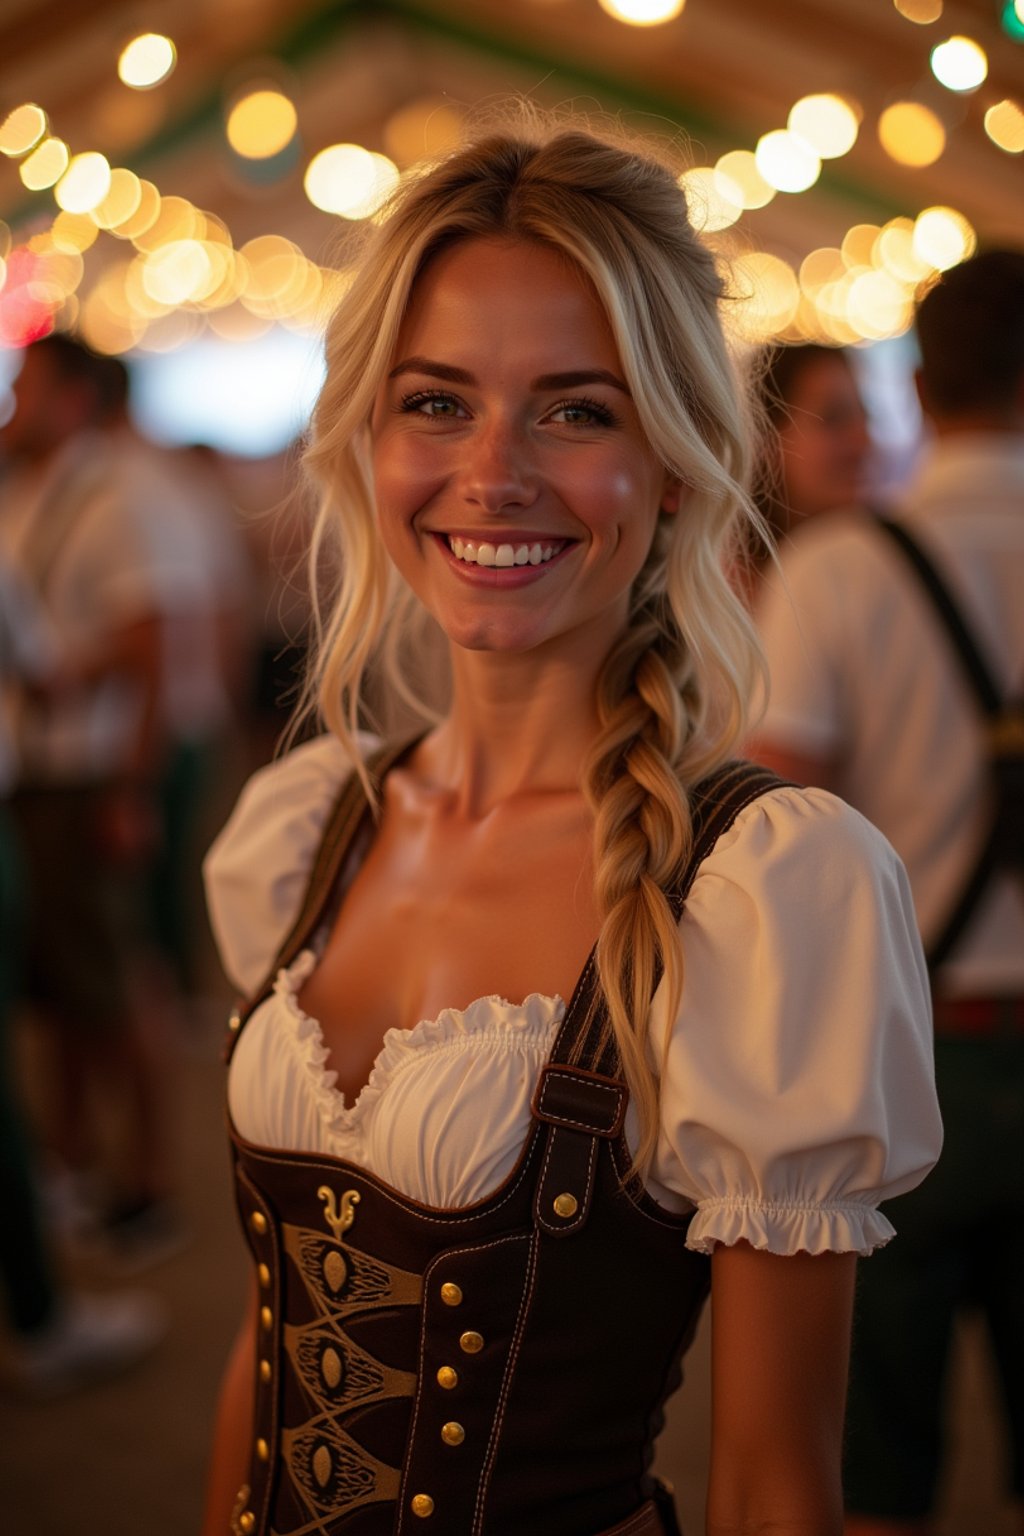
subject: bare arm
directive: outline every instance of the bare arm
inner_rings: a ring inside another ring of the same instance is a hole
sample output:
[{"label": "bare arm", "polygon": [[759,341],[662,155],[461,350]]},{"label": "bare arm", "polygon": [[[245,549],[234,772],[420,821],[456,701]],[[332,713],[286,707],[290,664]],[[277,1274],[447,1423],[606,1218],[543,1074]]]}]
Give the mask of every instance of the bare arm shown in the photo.
[{"label": "bare arm", "polygon": [[259,1296],[254,1282],[246,1316],[231,1352],[222,1382],[215,1423],[213,1446],[207,1482],[205,1511],[200,1536],[229,1536],[232,1516],[241,1486],[247,1479],[253,1433],[255,1361],[254,1343]]},{"label": "bare arm", "polygon": [[845,1254],[775,1256],[741,1243],[716,1249],[712,1262],[712,1452],[707,1514],[707,1536],[842,1536],[841,1448],[856,1256]]}]

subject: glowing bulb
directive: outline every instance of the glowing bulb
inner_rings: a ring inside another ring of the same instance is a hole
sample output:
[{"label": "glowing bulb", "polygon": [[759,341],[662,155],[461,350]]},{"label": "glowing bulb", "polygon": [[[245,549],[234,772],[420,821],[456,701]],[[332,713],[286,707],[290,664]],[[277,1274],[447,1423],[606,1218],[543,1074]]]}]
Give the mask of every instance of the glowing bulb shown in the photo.
[{"label": "glowing bulb", "polygon": [[1007,153],[1016,154],[1024,151],[1024,110],[1014,101],[1007,99],[989,108],[984,117],[985,130],[989,137],[996,145]]},{"label": "glowing bulb", "polygon": [[727,190],[723,191],[714,171],[710,166],[691,168],[679,178],[679,183],[686,196],[691,221],[697,229],[708,235],[732,226],[740,216],[743,207],[741,199],[732,197]]},{"label": "glowing bulb", "polygon": [[673,19],[681,14],[684,8],[685,0],[598,0],[603,9],[617,20],[636,26],[651,26],[661,24]]},{"label": "glowing bulb", "polygon": [[18,107],[9,113],[0,126],[0,152],[10,157],[17,157],[26,153],[38,143],[46,131],[47,119],[45,112],[34,104],[29,103]]},{"label": "glowing bulb", "polygon": [[54,196],[59,206],[67,212],[82,214],[89,212],[103,201],[111,188],[111,169],[107,160],[102,154],[92,151],[74,156],[63,176],[56,186]]},{"label": "glowing bulb", "polygon": [[912,241],[914,254],[937,270],[948,270],[972,254],[976,246],[976,235],[969,221],[957,210],[939,206],[924,210],[915,221]]},{"label": "glowing bulb", "polygon": [[736,150],[723,155],[717,162],[715,168],[715,184],[720,193],[729,200],[746,209],[757,209],[770,203],[776,194],[776,189],[767,182],[758,170],[754,154],[748,150]]},{"label": "glowing bulb", "polygon": [[70,159],[70,153],[66,144],[60,138],[48,137],[20,164],[19,175],[26,188],[33,191],[41,190],[54,186],[67,169]]},{"label": "glowing bulb", "polygon": [[905,101],[896,103],[884,110],[878,121],[878,135],[884,149],[897,163],[917,168],[929,166],[942,155],[946,142],[945,129],[936,114],[920,103]]},{"label": "glowing bulb", "polygon": [[232,148],[242,157],[254,159],[269,158],[281,152],[293,139],[297,125],[297,112],[292,102],[278,90],[266,88],[253,91],[246,95],[233,106],[227,119],[226,134]]},{"label": "glowing bulb", "polygon": [[118,76],[124,84],[134,89],[143,90],[150,89],[162,82],[172,71],[176,62],[176,49],[171,39],[160,34],[146,33],[136,37],[123,49],[118,61]]},{"label": "glowing bulb", "polygon": [[802,138],[787,130],[776,130],[762,136],[757,145],[755,153],[757,168],[768,183],[779,191],[795,193],[807,190],[818,178],[821,168],[819,156]]},{"label": "glowing bulb", "polygon": [[859,129],[858,117],[847,102],[837,96],[829,94],[818,94],[804,97],[793,106],[788,119],[788,128],[809,144],[819,158],[837,158],[847,153],[855,143]]},{"label": "glowing bulb", "polygon": [[306,193],[312,203],[324,211],[354,220],[369,217],[380,208],[398,181],[398,170],[387,157],[370,152],[360,146],[352,144],[339,144],[327,148],[315,156],[307,168],[304,180]]},{"label": "glowing bulb", "polygon": [[929,24],[937,20],[941,17],[943,9],[943,0],[893,0],[896,10],[907,19],[917,24]]},{"label": "glowing bulb", "polygon": [[786,262],[766,252],[756,251],[738,258],[735,264],[738,302],[732,318],[741,337],[752,342],[762,342],[776,337],[791,323],[799,307],[800,293],[796,275]]},{"label": "glowing bulb", "polygon": [[932,49],[931,60],[932,72],[942,85],[955,92],[969,92],[975,90],[986,78],[988,71],[987,57],[983,49],[969,37],[955,36]]}]

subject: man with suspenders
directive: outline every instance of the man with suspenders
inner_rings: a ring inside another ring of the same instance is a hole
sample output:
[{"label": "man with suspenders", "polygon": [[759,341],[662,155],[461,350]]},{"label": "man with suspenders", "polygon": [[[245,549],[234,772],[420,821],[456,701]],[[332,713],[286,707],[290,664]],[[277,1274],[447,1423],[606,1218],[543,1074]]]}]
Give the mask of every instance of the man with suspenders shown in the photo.
[{"label": "man with suspenders", "polygon": [[942,1458],[943,1391],[954,1317],[965,1306],[980,1306],[989,1326],[1009,1424],[1013,1497],[1024,1500],[1024,703],[1024,252],[993,250],[948,271],[919,301],[916,323],[921,355],[918,393],[935,434],[904,504],[893,518],[859,510],[806,524],[782,556],[781,578],[770,585],[759,617],[771,672],[771,694],[756,755],[786,777],[832,788],[877,823],[906,863],[932,975],[939,1093],[946,1124],[946,1150],[929,1183],[890,1207],[898,1239],[861,1271],[851,1374],[846,1481],[848,1536],[928,1536]]}]

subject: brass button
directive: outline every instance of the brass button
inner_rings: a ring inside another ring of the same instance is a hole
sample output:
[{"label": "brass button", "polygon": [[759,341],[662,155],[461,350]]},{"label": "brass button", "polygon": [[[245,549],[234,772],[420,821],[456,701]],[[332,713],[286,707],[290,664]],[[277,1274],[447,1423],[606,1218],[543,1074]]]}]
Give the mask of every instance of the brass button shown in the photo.
[{"label": "brass button", "polygon": [[267,1441],[260,1437],[256,1442],[256,1452],[260,1461],[266,1462],[269,1458],[269,1447]]},{"label": "brass button", "polygon": [[265,1331],[269,1331],[273,1323],[273,1315],[272,1310],[268,1307],[264,1306],[260,1312],[260,1319],[262,1327]]},{"label": "brass button", "polygon": [[256,1517],[252,1512],[247,1510],[242,1513],[239,1517],[239,1528],[246,1536],[255,1529],[256,1523]]},{"label": "brass button", "polygon": [[562,1218],[569,1218],[575,1215],[578,1209],[578,1201],[571,1193],[565,1192],[560,1194],[554,1199],[553,1206],[556,1214]]},{"label": "brass button", "polygon": [[267,1230],[267,1221],[262,1212],[256,1210],[251,1214],[250,1222],[252,1229],[259,1235],[265,1234]]},{"label": "brass button", "polygon": [[441,1431],[442,1440],[448,1445],[455,1446],[462,1444],[465,1438],[465,1431],[462,1425],[453,1421],[444,1424]]},{"label": "brass button", "polygon": [[456,1284],[449,1282],[442,1284],[440,1292],[442,1301],[448,1306],[453,1307],[460,1305],[463,1300],[463,1293],[460,1287]]},{"label": "brass button", "polygon": [[259,1373],[261,1381],[268,1384],[272,1378],[272,1369],[269,1360],[263,1358],[259,1364]]},{"label": "brass button", "polygon": [[412,1498],[410,1507],[414,1515],[423,1518],[431,1516],[434,1511],[434,1500],[428,1494],[417,1494]]},{"label": "brass button", "polygon": [[271,1278],[271,1274],[268,1266],[261,1263],[258,1267],[258,1277],[260,1285],[265,1288],[270,1286]]},{"label": "brass button", "polygon": [[450,1390],[456,1387],[458,1383],[458,1375],[456,1370],[449,1366],[443,1366],[437,1372],[437,1380],[440,1386],[446,1390]]},{"label": "brass button", "polygon": [[241,1024],[241,1013],[236,1009],[231,1012],[228,1023],[229,1029],[233,1032],[237,1032]]},{"label": "brass button", "polygon": [[466,1353],[473,1354],[480,1352],[484,1346],[484,1340],[481,1334],[475,1331],[467,1331],[462,1334],[459,1341],[461,1349]]}]

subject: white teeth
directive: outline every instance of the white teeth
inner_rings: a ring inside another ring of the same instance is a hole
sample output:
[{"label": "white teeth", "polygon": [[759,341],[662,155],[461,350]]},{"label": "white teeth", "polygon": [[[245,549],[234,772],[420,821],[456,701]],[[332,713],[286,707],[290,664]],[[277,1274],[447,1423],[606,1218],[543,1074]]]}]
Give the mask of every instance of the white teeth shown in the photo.
[{"label": "white teeth", "polygon": [[514,545],[507,543],[496,545],[487,542],[479,543],[451,535],[448,540],[450,549],[458,560],[486,567],[509,568],[515,566],[531,565],[535,566],[549,561],[564,548],[564,540],[543,545],[539,543]]}]

